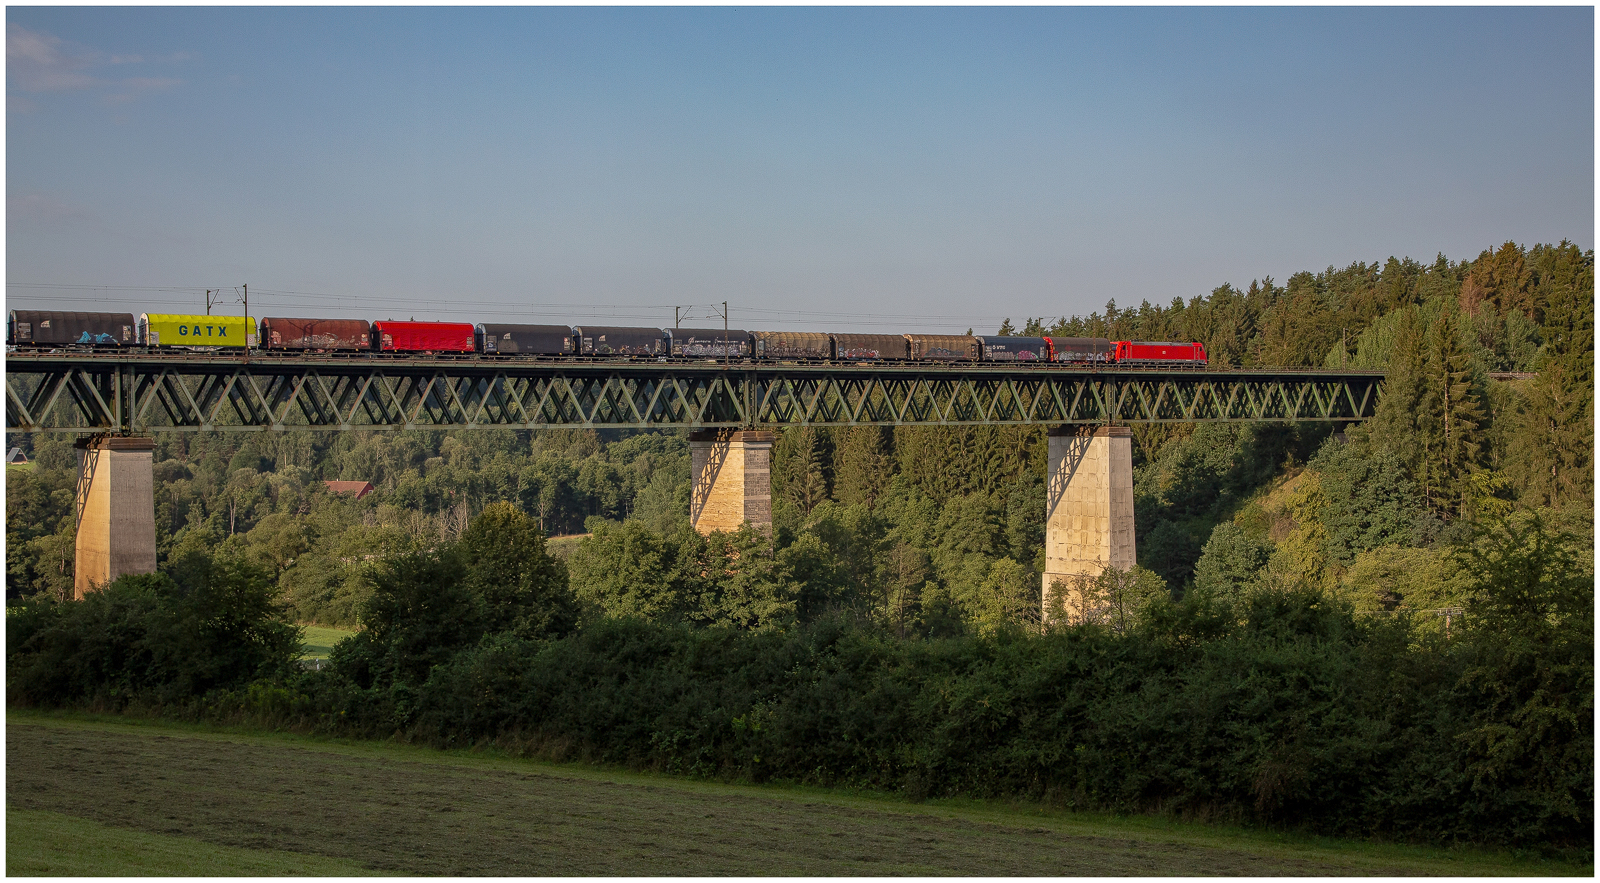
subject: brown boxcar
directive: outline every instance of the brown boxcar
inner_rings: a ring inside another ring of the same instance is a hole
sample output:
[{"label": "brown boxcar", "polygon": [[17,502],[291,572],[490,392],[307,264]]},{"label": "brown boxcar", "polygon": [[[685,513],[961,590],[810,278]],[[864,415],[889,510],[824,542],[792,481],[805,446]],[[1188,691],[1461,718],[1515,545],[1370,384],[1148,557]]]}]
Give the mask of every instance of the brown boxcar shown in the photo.
[{"label": "brown boxcar", "polygon": [[756,358],[775,360],[827,360],[833,358],[832,335],[815,332],[786,332],[755,332]]},{"label": "brown boxcar", "polygon": [[8,330],[8,343],[21,346],[38,346],[71,344],[128,346],[136,344],[136,323],[131,313],[110,313],[14,310],[9,313]]},{"label": "brown boxcar", "polygon": [[375,348],[384,351],[421,352],[475,352],[474,325],[462,323],[402,321],[385,320],[372,323]]},{"label": "brown boxcar", "polygon": [[976,361],[981,358],[978,337],[965,335],[905,335],[910,345],[910,358],[921,360],[964,361]]},{"label": "brown boxcar", "polygon": [[1096,338],[1051,337],[1053,359],[1058,362],[1097,364],[1109,363],[1112,359],[1113,345],[1108,339]]},{"label": "brown boxcar", "polygon": [[841,360],[874,360],[878,359],[903,360],[909,358],[909,344],[905,335],[875,334],[833,334],[834,358]]},{"label": "brown boxcar", "polygon": [[753,351],[751,334],[747,331],[716,329],[682,329],[669,329],[672,356],[715,359],[729,358],[740,359],[748,357]]},{"label": "brown boxcar", "polygon": [[475,327],[480,352],[487,354],[553,355],[573,355],[575,351],[573,329],[569,326],[485,323]]},{"label": "brown boxcar", "polygon": [[344,351],[371,349],[371,325],[367,320],[267,317],[261,320],[260,339],[265,349]]},{"label": "brown boxcar", "polygon": [[574,327],[574,336],[580,347],[580,355],[641,355],[658,356],[668,353],[668,335],[660,328],[619,327],[590,327]]}]

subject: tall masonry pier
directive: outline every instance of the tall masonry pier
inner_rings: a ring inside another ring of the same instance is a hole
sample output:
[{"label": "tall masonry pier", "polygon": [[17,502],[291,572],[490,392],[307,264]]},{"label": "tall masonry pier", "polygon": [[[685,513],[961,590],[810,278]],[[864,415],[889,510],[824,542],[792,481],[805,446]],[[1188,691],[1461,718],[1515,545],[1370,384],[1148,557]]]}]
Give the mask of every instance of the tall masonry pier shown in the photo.
[{"label": "tall masonry pier", "polygon": [[719,531],[732,532],[746,522],[760,528],[770,528],[772,519],[770,464],[775,433],[768,431],[697,431],[690,434],[692,482],[690,513],[696,530],[703,534]]},{"label": "tall masonry pier", "polygon": [[1127,426],[1059,427],[1049,431],[1048,454],[1045,571],[1043,577],[1043,606],[1048,616],[1055,591],[1070,593],[1064,600],[1067,611],[1075,608],[1074,585],[1077,577],[1096,578],[1108,565],[1125,571],[1136,563],[1131,445],[1131,432]]},{"label": "tall masonry pier", "polygon": [[95,591],[123,575],[156,572],[156,546],[153,495],[153,439],[110,436],[97,436],[77,442],[80,470],[76,493],[77,519],[75,554],[75,597],[80,599],[88,592]]}]

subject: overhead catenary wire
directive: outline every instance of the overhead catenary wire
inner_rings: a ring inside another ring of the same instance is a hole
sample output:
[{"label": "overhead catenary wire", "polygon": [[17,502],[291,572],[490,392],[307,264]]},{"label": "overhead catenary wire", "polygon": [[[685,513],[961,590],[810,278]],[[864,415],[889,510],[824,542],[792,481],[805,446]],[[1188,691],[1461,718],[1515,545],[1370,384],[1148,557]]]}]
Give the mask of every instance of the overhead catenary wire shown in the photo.
[{"label": "overhead catenary wire", "polygon": [[[666,320],[680,304],[641,304],[551,303],[508,304],[503,300],[469,300],[436,295],[422,296],[319,292],[283,289],[256,288],[253,292],[264,309],[323,310],[338,306],[372,312],[388,307],[401,311],[418,307],[434,312],[442,302],[451,308],[494,317],[518,317],[568,320],[595,319],[638,321],[655,324]],[[830,324],[853,322],[961,329],[998,324],[1009,317],[936,314],[866,312],[735,306],[734,311],[752,321],[743,324],[803,322],[809,321]],[[184,295],[189,297],[144,297],[139,305],[188,308],[209,289],[235,286],[138,285],[7,282],[8,298],[33,303],[82,303],[83,298],[54,293],[70,291],[104,293],[115,292]]]}]

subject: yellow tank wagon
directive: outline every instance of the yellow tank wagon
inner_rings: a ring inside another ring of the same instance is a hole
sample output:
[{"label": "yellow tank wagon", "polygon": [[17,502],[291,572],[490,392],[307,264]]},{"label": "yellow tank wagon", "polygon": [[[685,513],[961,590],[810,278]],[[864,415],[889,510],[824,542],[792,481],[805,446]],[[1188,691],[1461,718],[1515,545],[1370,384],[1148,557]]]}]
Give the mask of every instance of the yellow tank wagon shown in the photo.
[{"label": "yellow tank wagon", "polygon": [[256,347],[256,321],[252,318],[220,316],[164,314],[141,314],[138,320],[138,339],[140,344],[148,346],[221,347]]}]

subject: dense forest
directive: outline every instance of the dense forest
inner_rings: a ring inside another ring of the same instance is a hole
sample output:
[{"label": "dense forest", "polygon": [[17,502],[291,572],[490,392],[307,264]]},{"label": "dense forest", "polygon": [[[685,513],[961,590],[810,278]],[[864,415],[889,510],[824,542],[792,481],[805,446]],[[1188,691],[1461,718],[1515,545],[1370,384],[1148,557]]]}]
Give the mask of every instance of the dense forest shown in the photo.
[{"label": "dense forest", "polygon": [[[776,629],[832,609],[848,609],[911,636],[984,632],[1037,614],[1043,540],[1045,443],[1040,427],[866,428],[786,430],[774,451],[775,536],[699,537],[687,526],[688,446],[681,433],[517,431],[162,435],[155,468],[159,558],[163,563],[192,549],[233,552],[271,571],[300,621],[350,626],[371,582],[364,574],[383,556],[453,538],[488,503],[506,500],[534,517],[548,536],[593,534],[586,542],[557,544],[569,556],[576,589],[592,611]],[[1023,332],[1203,341],[1216,365],[1376,367],[1389,372],[1378,418],[1333,438],[1329,425],[1135,426],[1138,559],[1177,598],[1189,590],[1235,595],[1265,581],[1316,586],[1366,611],[1450,608],[1462,602],[1445,559],[1477,524],[1533,511],[1583,537],[1593,529],[1593,255],[1565,242],[1525,248],[1509,243],[1464,262],[1396,260],[1253,282],[1244,292],[1225,284],[1206,296],[1055,320],[1026,318]],[[62,596],[71,585],[73,453],[69,438],[20,436],[34,468],[7,471],[7,597]],[[322,481],[370,481],[377,490],[359,501],[327,492]],[[708,567],[734,557],[757,568]],[[734,582],[705,575],[736,570]]]},{"label": "dense forest", "polygon": [[[1594,254],[1566,243],[1493,248],[1468,261],[1358,263],[1189,299],[1001,327],[998,331],[1205,342],[1216,366],[1351,366],[1387,371],[1377,418],[1358,425],[1196,424],[1133,427],[1138,569],[1099,580],[1099,621],[1076,627],[1040,622],[1046,438],[1038,426],[785,429],[773,451],[774,530],[699,536],[688,523],[688,440],[675,432],[500,431],[161,435],[155,455],[159,573],[71,605],[74,454],[66,438],[19,437],[33,464],[7,470],[8,684],[25,702],[180,703],[199,696],[276,720],[439,741],[509,740],[531,751],[718,774],[949,793],[1049,794],[1078,805],[1220,814],[1349,833],[1575,846],[1592,827]],[[142,610],[152,634],[205,619],[228,598],[297,622],[362,627],[325,672],[284,674],[278,639],[258,631],[237,676],[152,675],[137,684],[73,651],[120,610]],[[331,479],[371,482],[376,491],[360,499],[328,491]]]}]

